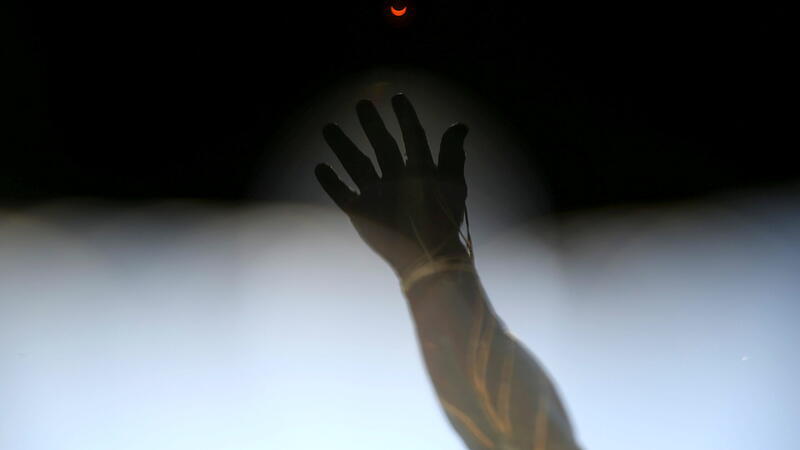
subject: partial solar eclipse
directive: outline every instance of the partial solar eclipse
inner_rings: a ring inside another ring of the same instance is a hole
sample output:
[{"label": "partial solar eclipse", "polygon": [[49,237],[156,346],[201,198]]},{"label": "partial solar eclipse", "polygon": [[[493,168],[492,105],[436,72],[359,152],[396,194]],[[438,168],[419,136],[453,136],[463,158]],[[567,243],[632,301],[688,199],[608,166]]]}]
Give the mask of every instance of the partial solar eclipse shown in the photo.
[{"label": "partial solar eclipse", "polygon": [[407,5],[400,9],[397,9],[393,6],[389,6],[391,11],[394,16],[402,16],[406,13],[407,9]]}]

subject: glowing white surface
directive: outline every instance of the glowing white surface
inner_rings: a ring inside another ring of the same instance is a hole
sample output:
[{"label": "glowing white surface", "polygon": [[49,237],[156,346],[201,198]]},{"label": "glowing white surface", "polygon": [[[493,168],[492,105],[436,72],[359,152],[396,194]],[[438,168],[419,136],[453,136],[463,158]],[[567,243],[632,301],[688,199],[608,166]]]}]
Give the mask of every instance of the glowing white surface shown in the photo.
[{"label": "glowing white surface", "polygon": [[[440,412],[417,351],[413,328],[396,281],[387,267],[362,244],[338,210],[308,206],[284,205],[223,211],[197,205],[165,204],[138,210],[105,210],[66,205],[19,214],[0,214],[0,448],[20,450],[181,449],[459,449],[463,447]],[[791,449],[799,436],[793,420],[800,415],[800,397],[793,374],[797,372],[798,263],[800,214],[792,198],[751,201],[744,199],[691,205],[671,210],[575,217],[562,232],[558,247],[548,226],[524,227],[478,242],[479,270],[497,310],[515,334],[535,352],[556,379],[585,449]]]}]

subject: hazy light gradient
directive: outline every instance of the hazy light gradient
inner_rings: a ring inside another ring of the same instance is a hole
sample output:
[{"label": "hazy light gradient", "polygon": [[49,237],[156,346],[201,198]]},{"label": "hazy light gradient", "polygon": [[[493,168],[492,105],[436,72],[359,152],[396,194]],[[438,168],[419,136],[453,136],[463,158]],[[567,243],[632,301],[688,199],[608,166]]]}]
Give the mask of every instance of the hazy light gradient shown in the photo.
[{"label": "hazy light gradient", "polygon": [[[212,205],[169,202],[131,210],[69,201],[23,212],[0,213],[0,448],[18,450],[195,449],[459,449],[463,446],[441,413],[418,353],[412,323],[394,275],[359,239],[344,216],[330,207],[294,204],[218,208]],[[558,227],[544,220],[476,239],[479,271],[496,309],[515,335],[538,356],[558,384],[585,449],[792,449],[799,436],[795,421],[800,415],[797,375],[798,259],[800,252],[800,211],[795,193],[745,193],[661,209],[598,212],[574,216]]]}]

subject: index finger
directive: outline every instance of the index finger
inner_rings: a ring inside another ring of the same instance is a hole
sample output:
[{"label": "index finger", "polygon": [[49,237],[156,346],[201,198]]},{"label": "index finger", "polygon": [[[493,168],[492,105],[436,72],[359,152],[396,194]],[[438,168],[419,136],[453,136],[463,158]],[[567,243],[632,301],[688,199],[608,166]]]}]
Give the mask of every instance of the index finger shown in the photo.
[{"label": "index finger", "polygon": [[417,170],[423,172],[428,172],[433,170],[434,166],[426,135],[414,109],[407,97],[403,93],[395,95],[392,99],[392,104],[401,128],[407,157],[407,167],[412,170]]}]

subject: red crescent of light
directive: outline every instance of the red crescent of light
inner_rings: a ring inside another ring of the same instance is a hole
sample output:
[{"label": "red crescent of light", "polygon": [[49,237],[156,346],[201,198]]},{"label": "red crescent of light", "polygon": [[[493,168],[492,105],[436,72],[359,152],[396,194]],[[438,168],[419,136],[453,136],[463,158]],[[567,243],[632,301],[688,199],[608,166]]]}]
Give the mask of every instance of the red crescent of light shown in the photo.
[{"label": "red crescent of light", "polygon": [[398,17],[403,15],[406,13],[407,7],[405,6],[401,9],[397,9],[393,6],[391,6],[390,9],[393,15],[398,16]]}]

